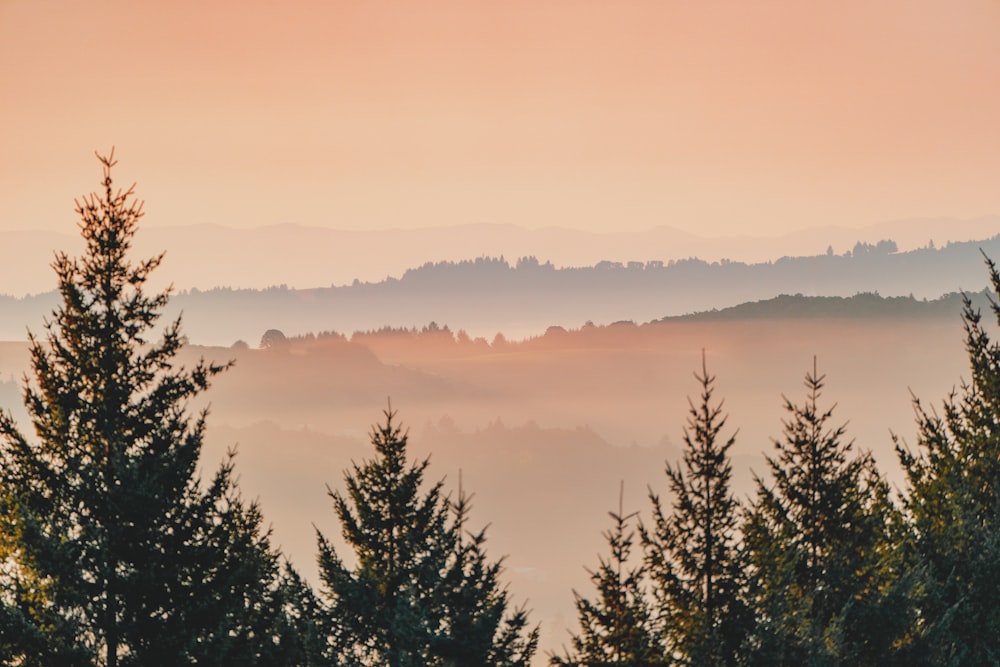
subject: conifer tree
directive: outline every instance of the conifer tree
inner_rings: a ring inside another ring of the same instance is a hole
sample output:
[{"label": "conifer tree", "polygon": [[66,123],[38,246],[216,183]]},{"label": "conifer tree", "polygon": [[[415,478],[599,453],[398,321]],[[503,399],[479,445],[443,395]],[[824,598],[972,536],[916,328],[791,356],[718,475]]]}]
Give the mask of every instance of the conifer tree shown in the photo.
[{"label": "conifer tree", "polygon": [[748,514],[743,533],[749,558],[752,603],[757,623],[751,642],[751,663],[763,665],[873,665],[890,663],[900,657],[898,649],[908,625],[907,608],[897,586],[898,568],[893,555],[900,515],[889,499],[889,490],[868,453],[852,455],[853,443],[845,440],[846,426],[829,427],[834,408],[822,409],[819,404],[825,377],[813,370],[805,376],[806,400],[801,406],[784,399],[787,413],[782,440],[775,440],[776,457],[767,459],[773,478],[773,487],[758,479],[757,497]]},{"label": "conifer tree", "polygon": [[135,263],[127,257],[142,209],[132,190],[114,189],[110,171],[116,163],[112,155],[98,157],[103,166],[102,191],[76,203],[86,252],[77,259],[60,252],[54,263],[61,299],[42,340],[29,333],[33,382],[25,381],[24,398],[35,436],[24,436],[8,412],[0,418],[0,458],[3,489],[8,498],[4,532],[10,542],[2,578],[4,595],[38,641],[19,648],[10,661],[46,665],[264,664],[275,649],[277,582],[276,559],[256,505],[241,501],[232,474],[231,454],[204,490],[196,474],[207,414],[190,415],[188,405],[226,366],[202,362],[189,369],[175,367],[175,357],[183,342],[179,318],[156,332],[169,292],[148,296],[143,287],[162,256]]},{"label": "conifer tree", "polygon": [[461,473],[457,501],[448,503],[453,518],[451,526],[452,552],[442,580],[442,609],[446,634],[436,643],[441,665],[457,667],[515,667],[528,664],[537,647],[538,629],[529,627],[528,614],[524,607],[514,609],[508,614],[510,595],[500,581],[503,559],[491,561],[485,551],[486,528],[474,533],[466,529],[472,498],[461,487]]},{"label": "conifer tree", "polygon": [[610,558],[600,557],[598,569],[589,573],[597,591],[597,600],[591,600],[573,591],[580,625],[580,634],[572,635],[572,651],[564,651],[564,656],[550,655],[550,665],[566,667],[609,667],[615,665],[633,667],[642,667],[665,664],[662,650],[654,635],[652,612],[646,599],[645,574],[642,565],[630,566],[630,557],[635,533],[628,529],[628,523],[637,513],[625,515],[622,503],[622,485],[618,512],[608,512],[614,526],[603,533],[610,549]]},{"label": "conifer tree", "polygon": [[499,585],[500,563],[492,563],[485,557],[483,532],[463,538],[468,502],[462,493],[454,506],[455,520],[450,520],[452,506],[443,494],[443,481],[424,491],[421,486],[430,459],[411,464],[407,457],[407,435],[394,422],[395,412],[385,409],[385,423],[372,428],[371,439],[377,455],[345,473],[346,495],[330,491],[345,541],[354,550],[358,565],[348,569],[328,540],[318,534],[320,574],[324,585],[322,593],[327,627],[327,659],[335,664],[398,667],[501,665],[511,667],[528,665],[537,645],[537,629],[529,629],[523,608],[507,614],[508,593]]},{"label": "conifer tree", "polygon": [[280,624],[268,639],[275,645],[270,664],[276,667],[312,667],[325,666],[330,664],[325,657],[325,638],[323,634],[321,619],[322,614],[320,602],[314,591],[295,569],[286,562],[282,573],[279,587],[281,612],[278,618]]},{"label": "conifer tree", "polygon": [[[897,449],[910,486],[904,500],[908,518],[912,526],[916,565],[923,576],[920,597],[920,653],[925,665],[983,665],[1000,663],[1000,514],[1000,347],[986,332],[980,311],[974,308],[968,296],[964,296],[963,317],[971,376],[943,402],[943,414],[925,408],[917,398],[913,398],[918,429],[916,453],[912,452],[897,438]],[[1000,296],[1000,277],[993,261],[986,257],[993,292]],[[1000,322],[1000,306],[991,298],[992,315]]]},{"label": "conifer tree", "polygon": [[[30,621],[28,616],[32,609],[40,609],[44,596],[31,570],[18,567],[17,548],[16,505],[8,489],[0,486],[0,665],[16,664],[38,654],[40,646],[44,641],[38,626]],[[33,595],[27,591],[35,591]]]},{"label": "conifer tree", "polygon": [[665,467],[673,499],[672,512],[665,513],[658,494],[650,492],[654,518],[652,528],[641,530],[646,566],[654,585],[659,630],[665,643],[666,655],[676,664],[699,666],[736,665],[747,629],[747,613],[743,595],[742,563],[739,550],[739,506],[730,489],[732,469],[729,451],[735,441],[735,434],[726,439],[721,438],[727,418],[722,412],[722,402],[713,402],[715,377],[708,374],[703,351],[701,374],[694,373],[701,390],[699,404],[689,401],[689,415],[684,432],[683,464]]}]

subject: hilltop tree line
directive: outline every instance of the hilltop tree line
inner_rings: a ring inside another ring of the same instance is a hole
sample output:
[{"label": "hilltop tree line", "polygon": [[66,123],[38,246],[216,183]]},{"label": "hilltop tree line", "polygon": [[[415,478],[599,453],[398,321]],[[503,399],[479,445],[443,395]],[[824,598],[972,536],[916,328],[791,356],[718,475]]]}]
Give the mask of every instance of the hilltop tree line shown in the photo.
[{"label": "hilltop tree line", "polygon": [[[407,437],[390,405],[371,432],[372,458],[353,465],[329,496],[350,556],[317,530],[320,587],[312,588],[273,545],[259,505],[240,496],[232,451],[206,480],[198,473],[207,414],[187,407],[229,365],[202,361],[187,369],[175,359],[184,342],[179,319],[160,324],[168,293],[147,294],[143,287],[161,257],[134,262],[127,255],[143,209],[131,190],[113,188],[113,155],[103,158],[102,191],[76,202],[87,250],[77,259],[59,253],[54,263],[61,300],[40,336],[30,335],[31,375],[22,388],[31,435],[6,411],[0,417],[0,663],[7,665],[93,666],[160,665],[527,666],[537,651],[539,629],[511,598],[503,581],[503,561],[487,555],[485,530],[469,526],[470,494],[427,481],[429,461],[408,458]],[[945,400],[939,412],[915,401],[919,437],[912,447],[896,441],[907,487],[891,490],[869,453],[855,446],[823,396],[826,379],[814,362],[801,399],[784,398],[785,419],[753,498],[741,502],[730,491],[730,450],[736,441],[703,358],[696,398],[690,401],[682,459],[666,465],[666,494],[650,489],[648,522],[618,506],[604,535],[609,549],[591,573],[594,591],[574,592],[580,627],[561,652],[547,656],[551,665],[987,665],[1000,663],[1000,389],[1000,346],[988,337],[979,310],[966,298],[963,317],[972,376]],[[986,260],[993,289],[1000,296],[1000,273]],[[281,345],[285,337],[272,332],[268,344]]]},{"label": "hilltop tree line", "polygon": [[[940,248],[893,252],[893,242],[861,243],[841,254],[781,258],[772,262],[706,261],[697,258],[641,262],[602,262],[593,266],[559,267],[530,256],[514,260],[484,257],[469,261],[431,263],[379,281],[302,289],[284,285],[265,289],[234,289],[227,287],[181,290],[170,302],[168,313],[187,312],[186,331],[191,338],[207,344],[228,344],[241,338],[254,345],[247,332],[262,332],[275,325],[268,318],[280,310],[285,333],[325,330],[337,325],[346,333],[391,325],[398,328],[432,320],[439,322],[462,322],[474,336],[489,334],[488,341],[498,331],[520,335],[555,324],[632,319],[643,322],[766,299],[781,293],[840,295],[846,297],[866,290],[888,295],[934,298],[956,286],[976,292],[987,285],[977,266],[979,246],[1000,255],[1000,236],[977,243],[954,243]],[[18,298],[0,295],[0,335],[13,339],[23,334],[23,322],[39,321],[59,303],[56,292]],[[937,310],[924,304],[885,303],[889,307],[917,314]],[[653,255],[670,249],[649,248]],[[509,330],[515,321],[520,331]],[[820,309],[836,305],[827,301]]]},{"label": "hilltop tree line", "polygon": [[[493,286],[500,280],[507,280],[516,285],[560,283],[566,285],[578,282],[583,285],[596,281],[620,280],[627,284],[643,275],[654,281],[696,276],[711,282],[718,279],[718,275],[727,273],[768,281],[768,273],[783,272],[793,275],[810,274],[815,281],[819,271],[824,282],[843,271],[864,272],[869,276],[880,275],[874,269],[882,272],[932,268],[935,261],[958,262],[976,251],[977,242],[948,242],[938,249],[931,240],[926,247],[900,252],[897,243],[889,238],[874,243],[859,241],[851,248],[838,255],[830,245],[824,254],[805,256],[784,256],[776,260],[752,263],[724,258],[712,262],[695,256],[677,259],[621,262],[604,260],[588,266],[557,266],[530,254],[512,261],[504,256],[481,256],[474,259],[431,261],[404,271],[399,277],[389,276],[374,282],[355,280],[350,284],[309,290],[319,295],[333,290],[362,289],[374,292],[402,284],[426,287],[432,285],[453,286],[458,279],[462,288],[470,285]],[[181,294],[232,293],[259,292],[277,296],[293,291],[286,283],[258,290],[217,287],[211,290],[190,289]],[[1000,234],[980,242],[992,246],[1000,241]]]},{"label": "hilltop tree line", "polygon": [[[784,294],[765,300],[744,303],[733,307],[668,317],[642,324],[627,319],[600,325],[588,321],[580,327],[567,329],[557,325],[548,326],[543,334],[519,340],[509,340],[500,332],[489,341],[484,337],[472,337],[463,328],[453,332],[448,325],[440,325],[433,321],[421,327],[395,327],[386,325],[376,329],[358,330],[349,335],[332,330],[289,335],[278,329],[266,329],[258,344],[259,349],[280,348],[323,342],[357,343],[377,348],[390,344],[420,343],[424,349],[467,355],[471,353],[487,354],[510,351],[527,347],[543,347],[550,343],[587,345],[613,339],[616,333],[632,330],[651,332],[660,324],[675,322],[834,318],[839,319],[935,319],[958,316],[964,311],[967,297],[976,308],[989,307],[990,292],[949,293],[932,300],[918,300],[912,296],[884,297],[875,292],[862,292],[851,297],[790,295]],[[248,349],[251,345],[239,339],[231,346],[235,349]]]}]

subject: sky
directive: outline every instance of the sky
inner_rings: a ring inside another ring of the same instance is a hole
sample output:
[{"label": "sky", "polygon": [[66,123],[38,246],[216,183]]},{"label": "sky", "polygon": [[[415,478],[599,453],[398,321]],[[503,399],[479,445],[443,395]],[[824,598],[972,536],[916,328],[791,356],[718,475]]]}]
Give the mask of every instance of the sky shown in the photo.
[{"label": "sky", "polygon": [[357,231],[484,223],[588,230],[644,230],[661,224],[708,236],[774,234],[827,225],[861,226],[889,220],[931,216],[973,217],[1000,213],[1000,3],[996,0],[752,0],[555,0],[271,1],[0,0],[0,230],[75,231],[72,199],[96,188],[101,174],[92,152],[117,148],[116,178],[124,185],[136,180],[149,227],[213,223],[239,228],[291,223]]}]

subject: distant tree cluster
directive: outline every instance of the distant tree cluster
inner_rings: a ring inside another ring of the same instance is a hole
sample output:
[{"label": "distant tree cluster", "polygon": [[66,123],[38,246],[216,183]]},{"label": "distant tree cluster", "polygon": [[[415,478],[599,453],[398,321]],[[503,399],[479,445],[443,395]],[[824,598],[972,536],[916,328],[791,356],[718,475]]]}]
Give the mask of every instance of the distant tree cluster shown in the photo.
[{"label": "distant tree cluster", "polygon": [[[41,337],[30,336],[32,379],[24,381],[23,402],[34,434],[26,435],[8,411],[0,415],[0,662],[12,666],[247,665],[365,667],[526,667],[537,651],[539,632],[524,607],[515,607],[503,581],[503,561],[488,557],[485,531],[469,528],[470,495],[425,480],[430,460],[410,461],[406,435],[390,406],[370,433],[374,457],[352,465],[330,497],[351,559],[316,531],[321,587],[313,590],[273,546],[259,506],[240,496],[231,451],[206,481],[197,474],[207,416],[186,407],[229,365],[200,361],[189,369],[174,365],[184,342],[179,320],[159,323],[169,293],[147,294],[143,289],[160,256],[134,263],[127,257],[143,209],[129,190],[112,187],[113,154],[103,158],[102,191],[76,203],[86,250],[78,259],[60,253],[54,263],[61,299]],[[604,535],[609,551],[592,571],[593,598],[574,591],[579,627],[566,649],[547,658],[557,666],[789,666],[994,665],[1000,663],[1000,373],[1000,346],[989,338],[973,300],[965,296],[963,316],[972,377],[944,401],[940,414],[915,401],[918,435],[914,450],[896,441],[907,488],[894,494],[869,453],[856,447],[822,399],[826,381],[813,362],[801,401],[784,398],[785,419],[753,498],[741,503],[730,490],[735,439],[703,357],[696,400],[690,400],[681,461],[666,466],[667,494],[649,490],[650,520],[618,506]],[[425,336],[454,343],[480,344],[433,323],[424,328],[367,332],[368,336]],[[260,347],[279,348],[316,337],[289,338],[277,329],[266,331]],[[994,294],[1000,295],[997,265],[986,260]],[[542,339],[568,334],[555,327]],[[992,313],[1000,323],[1000,306],[990,301]],[[518,266],[549,270],[525,259]],[[894,252],[881,244],[864,252]],[[318,338],[344,341],[329,331]]]},{"label": "distant tree cluster", "polygon": [[875,244],[871,244],[864,242],[859,242],[855,244],[851,256],[858,258],[873,255],[886,255],[898,252],[898,247],[895,241],[889,240],[881,240]]}]

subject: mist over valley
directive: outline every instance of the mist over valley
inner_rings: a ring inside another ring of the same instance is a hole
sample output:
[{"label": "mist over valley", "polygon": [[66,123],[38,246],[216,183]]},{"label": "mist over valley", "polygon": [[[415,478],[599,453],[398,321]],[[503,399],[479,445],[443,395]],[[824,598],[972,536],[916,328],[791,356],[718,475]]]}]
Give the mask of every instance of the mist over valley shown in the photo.
[{"label": "mist over valley", "polygon": [[[727,432],[738,431],[733,457],[735,495],[748,499],[782,428],[783,396],[798,401],[814,358],[827,380],[823,403],[835,406],[834,422],[845,423],[857,449],[871,451],[890,483],[903,484],[891,433],[913,443],[915,431],[910,393],[936,405],[967,373],[962,333],[960,287],[989,315],[982,252],[1000,257],[1000,236],[900,251],[895,241],[858,242],[847,251],[752,263],[690,259],[638,262],[604,260],[590,266],[561,268],[531,256],[514,261],[497,257],[423,263],[394,278],[318,288],[183,288],[170,300],[164,318],[181,316],[188,344],[177,359],[190,368],[201,358],[236,363],[193,408],[211,407],[201,468],[208,471],[235,445],[241,492],[260,501],[277,543],[306,578],[316,583],[316,527],[345,551],[326,490],[341,488],[344,470],[371,457],[368,430],[391,404],[410,433],[413,457],[431,456],[428,480],[445,479],[452,494],[461,485],[474,495],[473,526],[488,525],[490,551],[504,555],[513,598],[526,601],[543,628],[542,649],[558,649],[575,626],[571,591],[590,591],[587,571],[605,546],[601,532],[623,481],[626,510],[649,519],[648,490],[666,494],[665,464],[681,457],[679,446],[703,351],[729,418]],[[39,334],[59,295],[52,292],[0,302],[0,374],[0,399],[25,424],[19,377],[29,369],[25,327]]]},{"label": "mist over valley", "polygon": [[[803,376],[817,357],[819,371],[828,377],[823,404],[836,405],[834,423],[846,423],[857,448],[870,451],[893,484],[902,482],[889,430],[913,442],[914,430],[910,392],[936,405],[967,372],[957,299],[924,304],[904,298],[910,312],[885,317],[867,299],[802,299],[792,300],[821,311],[824,303],[839,315],[766,313],[783,299],[716,315],[715,319],[680,318],[642,325],[626,323],[565,329],[558,327],[522,341],[462,339],[444,326],[366,334],[292,337],[264,349],[189,345],[179,359],[189,367],[199,358],[237,363],[216,380],[203,402],[211,407],[202,466],[210,471],[229,447],[238,446],[237,470],[244,495],[259,499],[277,542],[304,576],[315,582],[315,526],[339,545],[339,533],[326,488],[341,488],[343,470],[372,456],[367,432],[390,402],[410,431],[413,457],[431,456],[428,480],[447,478],[446,488],[455,493],[460,474],[464,488],[474,494],[473,526],[487,525],[491,552],[508,555],[506,573],[515,599],[526,600],[543,627],[542,648],[558,649],[575,623],[571,590],[589,591],[587,571],[602,550],[607,512],[616,506],[619,483],[625,481],[625,508],[649,519],[648,488],[666,494],[665,462],[676,463],[689,402],[698,389],[692,374],[700,367],[702,349],[729,417],[727,432],[739,430],[733,451],[735,492],[744,501],[753,493],[753,475],[767,473],[763,455],[773,453],[771,439],[781,433],[782,396],[800,400]],[[0,352],[4,405],[18,406],[20,390],[15,379],[27,368],[24,343],[3,343]]]}]

